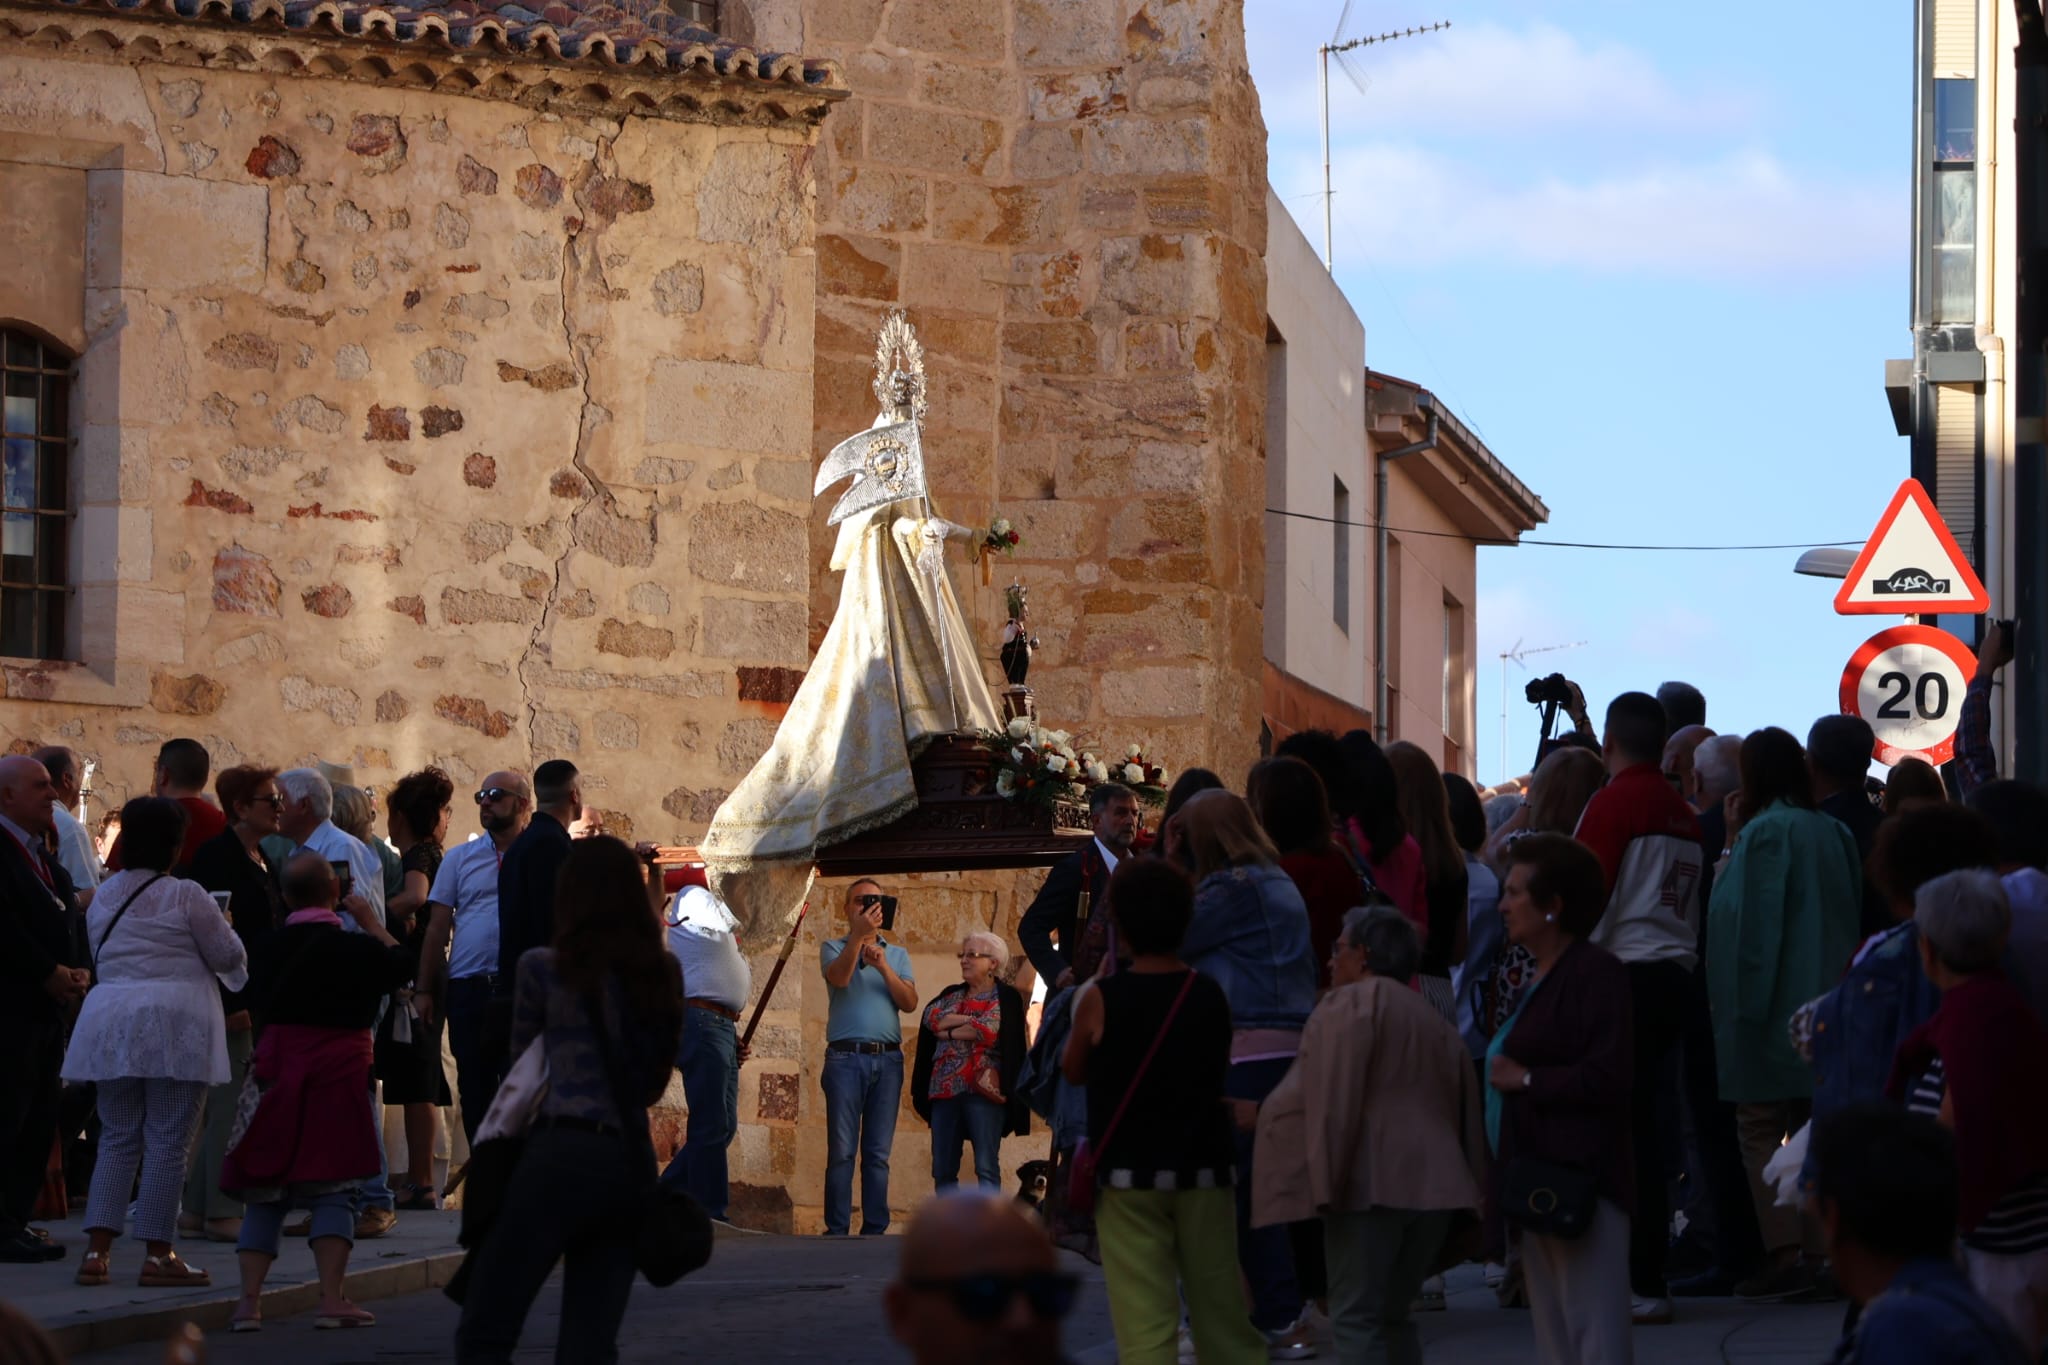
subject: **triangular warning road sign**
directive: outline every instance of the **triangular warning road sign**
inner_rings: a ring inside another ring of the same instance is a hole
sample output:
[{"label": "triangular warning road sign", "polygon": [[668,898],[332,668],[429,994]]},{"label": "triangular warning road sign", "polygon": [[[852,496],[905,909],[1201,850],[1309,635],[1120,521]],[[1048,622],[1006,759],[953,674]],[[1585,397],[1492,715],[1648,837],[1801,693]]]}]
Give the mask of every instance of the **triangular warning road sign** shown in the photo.
[{"label": "triangular warning road sign", "polygon": [[1989,596],[1922,485],[1910,478],[1902,483],[1833,600],[1839,614],[1905,615],[1948,612],[1977,614],[1989,609]]}]

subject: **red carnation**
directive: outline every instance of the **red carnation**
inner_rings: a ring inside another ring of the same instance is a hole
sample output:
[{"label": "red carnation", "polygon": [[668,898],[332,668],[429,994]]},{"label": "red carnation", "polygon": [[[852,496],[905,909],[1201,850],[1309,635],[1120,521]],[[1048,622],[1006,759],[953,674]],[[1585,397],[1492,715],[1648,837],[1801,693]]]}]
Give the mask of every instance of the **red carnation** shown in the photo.
[{"label": "red carnation", "polygon": [[1007,534],[1007,542],[1011,545],[1015,545],[1019,543],[1020,539],[1019,534],[1013,530]]}]

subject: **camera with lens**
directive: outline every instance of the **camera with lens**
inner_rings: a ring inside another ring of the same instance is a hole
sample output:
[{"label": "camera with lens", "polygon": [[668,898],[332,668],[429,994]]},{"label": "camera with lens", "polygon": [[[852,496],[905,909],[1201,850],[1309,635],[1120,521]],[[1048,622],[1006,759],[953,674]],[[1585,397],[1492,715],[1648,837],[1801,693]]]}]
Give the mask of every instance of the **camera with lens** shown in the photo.
[{"label": "camera with lens", "polygon": [[1572,685],[1562,673],[1554,673],[1545,677],[1529,681],[1524,692],[1528,702],[1533,705],[1550,705],[1566,706],[1571,703],[1573,696]]}]

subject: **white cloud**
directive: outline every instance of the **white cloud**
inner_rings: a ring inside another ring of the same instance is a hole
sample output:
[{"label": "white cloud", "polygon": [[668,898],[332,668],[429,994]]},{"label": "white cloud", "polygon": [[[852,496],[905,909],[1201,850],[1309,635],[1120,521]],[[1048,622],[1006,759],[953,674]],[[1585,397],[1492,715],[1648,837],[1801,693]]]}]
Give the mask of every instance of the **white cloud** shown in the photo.
[{"label": "white cloud", "polygon": [[[1354,51],[1348,57],[1367,82],[1363,97],[1332,57],[1331,86],[1333,128],[1369,127],[1380,133],[1480,134],[1490,140],[1546,136],[1563,129],[1586,128],[1609,138],[1665,133],[1678,129],[1722,130],[1749,122],[1749,99],[1732,90],[1680,91],[1645,53],[1620,43],[1579,36],[1541,21],[1519,29],[1480,21]],[[1283,8],[1252,5],[1247,20],[1255,76],[1263,78],[1264,113],[1273,136],[1318,135],[1315,39]]]},{"label": "white cloud", "polygon": [[[1569,176],[1558,165],[1484,165],[1413,146],[1373,142],[1342,145],[1334,152],[1338,258],[1364,256],[1381,265],[1432,266],[1464,261],[1711,279],[1842,275],[1904,261],[1908,245],[1904,186],[1877,186],[1798,172],[1767,151],[1731,150],[1706,159],[1611,167]],[[1274,181],[1299,222],[1314,224],[1321,181],[1319,158],[1291,148],[1273,160]]]}]

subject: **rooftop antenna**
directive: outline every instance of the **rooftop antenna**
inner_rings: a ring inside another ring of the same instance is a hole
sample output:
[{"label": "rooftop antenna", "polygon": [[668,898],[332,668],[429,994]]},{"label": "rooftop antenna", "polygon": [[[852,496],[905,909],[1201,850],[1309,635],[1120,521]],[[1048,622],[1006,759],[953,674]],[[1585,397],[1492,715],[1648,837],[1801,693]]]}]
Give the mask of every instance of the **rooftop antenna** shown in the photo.
[{"label": "rooftop antenna", "polygon": [[1415,27],[1347,40],[1343,38],[1355,0],[1346,0],[1332,41],[1318,47],[1324,182],[1323,208],[1326,270],[1334,273],[1333,253],[1331,147],[1328,70],[1330,57],[1336,54],[1340,66],[1361,94],[1365,93],[1364,75],[1346,54],[1366,46],[1429,33],[1450,28],[1450,21],[1440,21],[1426,27]]},{"label": "rooftop antenna", "polygon": [[[1584,647],[1588,642],[1584,641],[1525,649],[1519,638],[1512,647],[1500,653],[1501,689],[1501,744],[1499,760],[1504,770],[1508,769],[1508,694],[1506,666],[1510,659],[1527,670],[1525,659],[1529,656]],[[1503,781],[1514,776],[1511,771],[1504,771]]]}]

